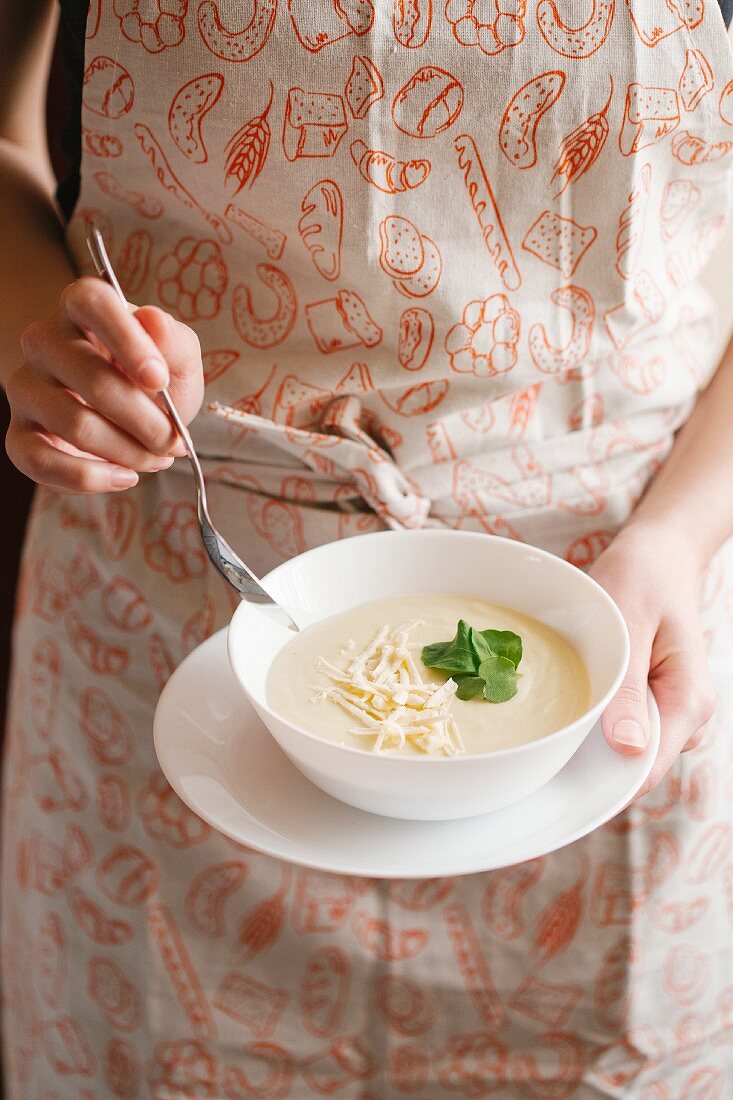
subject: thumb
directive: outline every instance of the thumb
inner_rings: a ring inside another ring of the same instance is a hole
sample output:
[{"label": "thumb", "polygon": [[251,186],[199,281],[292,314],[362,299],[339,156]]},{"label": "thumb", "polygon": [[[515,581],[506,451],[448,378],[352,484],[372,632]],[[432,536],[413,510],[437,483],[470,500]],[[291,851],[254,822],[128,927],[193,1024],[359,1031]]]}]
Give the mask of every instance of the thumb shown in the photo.
[{"label": "thumb", "polygon": [[184,422],[188,424],[199,410],[204,395],[203,368],[199,341],[194,331],[189,327],[155,306],[143,306],[135,311],[135,317],[156,344],[166,361],[170,373],[169,394]]},{"label": "thumb", "polygon": [[651,643],[642,644],[632,639],[632,654],[628,670],[621,686],[607,708],[602,718],[602,729],[608,744],[617,752],[628,755],[642,752],[649,741],[649,717],[647,701],[647,687],[650,665]]}]

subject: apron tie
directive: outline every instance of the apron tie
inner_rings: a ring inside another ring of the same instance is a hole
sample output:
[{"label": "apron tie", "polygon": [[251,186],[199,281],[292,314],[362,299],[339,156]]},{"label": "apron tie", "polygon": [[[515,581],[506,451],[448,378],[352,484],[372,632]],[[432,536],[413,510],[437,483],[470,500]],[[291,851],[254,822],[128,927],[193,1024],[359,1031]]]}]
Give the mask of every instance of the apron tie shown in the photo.
[{"label": "apron tie", "polygon": [[210,404],[207,408],[212,415],[241,427],[297,458],[317,475],[344,485],[350,485],[387,526],[396,529],[419,529],[425,525],[430,509],[430,501],[419,493],[414,483],[400,470],[386,446],[381,444],[362,427],[363,413],[361,401],[353,395],[342,395],[329,400],[321,409],[315,427],[306,429],[285,424],[217,402]]}]

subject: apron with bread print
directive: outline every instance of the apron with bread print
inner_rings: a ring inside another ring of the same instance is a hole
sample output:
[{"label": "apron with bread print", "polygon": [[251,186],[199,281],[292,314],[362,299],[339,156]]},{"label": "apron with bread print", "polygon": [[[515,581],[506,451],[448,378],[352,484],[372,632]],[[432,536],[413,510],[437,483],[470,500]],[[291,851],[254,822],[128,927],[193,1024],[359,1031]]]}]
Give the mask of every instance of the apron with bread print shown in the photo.
[{"label": "apron with bread print", "polygon": [[[733,165],[733,58],[715,0],[252,0],[91,0],[83,86],[82,189],[67,239],[85,271],[84,223],[98,221],[129,299],[163,306],[199,333],[207,381],[207,403],[192,428],[209,477],[212,513],[230,541],[260,573],[312,545],[382,527],[481,529],[546,547],[584,568],[603,550],[634,507],[716,365],[715,317],[697,278],[722,231]],[[228,620],[232,601],[200,549],[189,469],[182,463],[109,500],[38,494],[26,547],[5,780],[2,914],[7,1067],[11,1099],[105,1097],[397,1100],[402,1097],[594,1098],[600,1095],[662,1100],[727,1097],[733,1093],[733,985],[729,963],[733,898],[732,638],[733,562],[727,549],[710,566],[700,594],[720,709],[701,749],[682,757],[659,789],[603,828],[561,852],[498,872],[446,880],[380,882],[308,872],[231,844],[187,811],[160,776],[151,745],[152,714],[162,684],[183,655]]]}]

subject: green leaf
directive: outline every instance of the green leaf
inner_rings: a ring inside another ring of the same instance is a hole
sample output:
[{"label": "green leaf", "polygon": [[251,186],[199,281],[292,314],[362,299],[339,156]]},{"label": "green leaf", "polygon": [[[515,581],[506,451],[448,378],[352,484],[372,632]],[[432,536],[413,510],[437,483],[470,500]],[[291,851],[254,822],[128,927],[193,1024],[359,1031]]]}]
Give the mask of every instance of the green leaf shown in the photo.
[{"label": "green leaf", "polygon": [[458,699],[466,701],[471,699],[483,692],[484,688],[485,682],[480,676],[455,676],[457,687],[456,695]]},{"label": "green leaf", "polygon": [[517,694],[517,684],[518,676],[515,666],[509,658],[499,655],[493,655],[479,665],[479,675],[484,681],[483,695],[486,700],[493,703],[499,703],[507,701]]},{"label": "green leaf", "polygon": [[500,631],[488,629],[480,632],[481,637],[485,639],[492,653],[510,660],[516,669],[520,664],[522,657],[522,638],[512,631]]},{"label": "green leaf", "polygon": [[428,667],[437,669],[451,674],[455,673],[459,675],[475,675],[479,662],[473,650],[471,643],[471,626],[464,620],[460,620],[457,627],[456,635],[451,641],[434,643],[424,647],[422,651],[422,662]]},{"label": "green leaf", "polygon": [[470,630],[470,642],[477,661],[477,668],[482,661],[491,657],[494,652],[491,647],[484,634],[471,627]]}]

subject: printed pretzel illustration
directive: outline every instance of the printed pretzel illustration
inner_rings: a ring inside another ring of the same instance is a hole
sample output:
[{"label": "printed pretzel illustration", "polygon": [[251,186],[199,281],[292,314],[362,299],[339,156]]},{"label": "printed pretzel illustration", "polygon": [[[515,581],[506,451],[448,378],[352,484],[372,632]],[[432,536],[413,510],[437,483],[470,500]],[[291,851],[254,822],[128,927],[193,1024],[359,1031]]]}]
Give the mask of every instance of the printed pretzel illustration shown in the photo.
[{"label": "printed pretzel illustration", "polygon": [[547,374],[553,374],[577,368],[589,355],[595,316],[595,307],[592,297],[583,289],[572,285],[554,290],[549,297],[557,308],[568,310],[571,320],[571,328],[569,338],[561,348],[551,344],[544,324],[538,323],[530,327],[528,339],[530,353],[537,368]]},{"label": "printed pretzel illustration", "polygon": [[203,0],[198,9],[198,28],[202,39],[213,54],[223,60],[231,62],[245,62],[251,60],[265,45],[273,28],[277,9],[277,0],[254,0],[252,16],[248,24],[240,30],[234,31],[226,29],[219,14],[218,5],[212,0]]},{"label": "printed pretzel illustration", "polygon": [[561,18],[555,0],[539,0],[537,8],[537,21],[541,32],[546,41],[555,51],[563,56],[574,59],[588,58],[597,52],[607,39],[615,13],[616,0],[593,0],[591,13],[586,22],[576,27],[569,26]]}]

